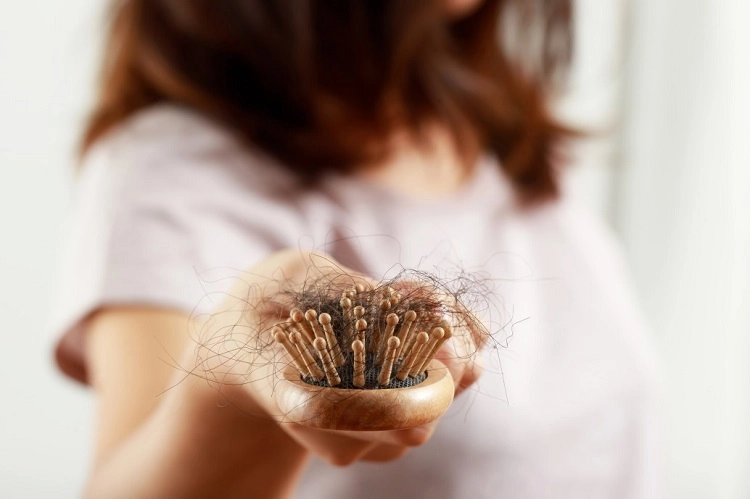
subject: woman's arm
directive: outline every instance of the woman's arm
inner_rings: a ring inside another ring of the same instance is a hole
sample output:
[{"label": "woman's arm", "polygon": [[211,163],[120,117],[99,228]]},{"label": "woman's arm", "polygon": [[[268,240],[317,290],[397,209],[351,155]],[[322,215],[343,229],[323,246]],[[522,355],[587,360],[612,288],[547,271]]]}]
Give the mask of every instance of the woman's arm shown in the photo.
[{"label": "woman's arm", "polygon": [[[87,336],[87,355],[98,402],[95,463],[87,488],[87,497],[225,497],[242,496],[275,497],[288,495],[304,465],[307,452],[271,420],[258,416],[259,412],[246,392],[239,387],[222,386],[223,395],[233,400],[229,405],[219,392],[200,378],[187,376],[173,367],[182,359],[185,351],[194,350],[187,333],[188,317],[171,311],[141,308],[103,309],[90,319]],[[234,404],[247,404],[244,408]]]},{"label": "woman's arm", "polygon": [[[411,448],[428,441],[437,423],[404,430],[372,432],[326,431],[284,422],[273,395],[272,365],[262,352],[233,346],[251,344],[259,331],[269,329],[264,322],[279,312],[277,304],[267,306],[285,290],[300,289],[307,279],[318,277],[366,280],[325,256],[287,251],[276,253],[243,275],[227,293],[227,298],[201,326],[201,345],[196,344],[189,333],[190,318],[185,314],[150,308],[125,307],[102,309],[89,319],[86,348],[91,378],[99,399],[95,465],[87,489],[88,497],[201,497],[224,496],[279,497],[291,494],[310,454],[315,454],[335,465],[346,465],[361,459],[379,461],[395,459]],[[443,356],[458,390],[470,385],[479,374],[474,360],[473,334],[460,328],[452,344],[455,351]],[[232,345],[222,344],[227,331],[232,331]],[[194,377],[174,366],[193,371]]]}]

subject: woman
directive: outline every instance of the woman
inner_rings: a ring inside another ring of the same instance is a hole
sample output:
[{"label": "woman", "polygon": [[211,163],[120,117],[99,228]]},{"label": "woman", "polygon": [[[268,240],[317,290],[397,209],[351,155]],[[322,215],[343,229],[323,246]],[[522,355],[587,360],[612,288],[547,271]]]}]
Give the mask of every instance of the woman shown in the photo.
[{"label": "woman", "polygon": [[[537,5],[511,0],[420,2],[398,1],[303,2],[230,0],[121,0],[117,6],[100,97],[84,137],[85,160],[79,183],[60,311],[57,362],[68,375],[93,385],[99,401],[95,464],[86,490],[89,497],[352,497],[647,497],[656,495],[650,356],[614,244],[603,229],[560,199],[553,151],[571,133],[550,116],[547,105],[554,78],[567,63],[570,38],[570,4],[564,0]],[[281,289],[299,289],[311,273],[384,277],[395,265],[432,270],[458,265],[490,277],[496,288],[486,297],[496,340],[475,356],[476,344],[448,362],[459,392],[468,389],[440,422],[411,430],[367,433],[327,432],[279,422],[272,391],[259,381],[265,372],[208,361],[189,333],[191,317],[212,316],[208,342],[215,342],[226,325],[255,325],[258,306]],[[213,381],[181,375],[175,363]],[[521,61],[508,54],[523,46]]]}]

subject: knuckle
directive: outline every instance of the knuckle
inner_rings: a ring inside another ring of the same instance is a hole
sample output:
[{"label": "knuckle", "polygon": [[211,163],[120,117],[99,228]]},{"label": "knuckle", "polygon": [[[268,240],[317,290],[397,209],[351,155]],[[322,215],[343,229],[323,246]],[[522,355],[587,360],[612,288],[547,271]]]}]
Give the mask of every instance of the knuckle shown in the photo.
[{"label": "knuckle", "polygon": [[403,430],[399,430],[397,437],[397,439],[400,445],[407,448],[416,447],[423,445],[430,440],[432,433],[432,428],[419,427]]},{"label": "knuckle", "polygon": [[463,378],[461,382],[461,387],[465,388],[477,382],[482,374],[482,369],[477,363],[473,363],[465,370]]},{"label": "knuckle", "polygon": [[345,452],[347,453],[335,452],[322,457],[329,464],[333,466],[340,467],[346,467],[351,465],[358,461],[361,457],[363,453]]},{"label": "knuckle", "polygon": [[456,386],[456,395],[461,393],[479,380],[483,372],[483,368],[481,358],[475,355],[473,358],[466,362],[461,373],[460,377],[456,378],[457,381]]},{"label": "knuckle", "polygon": [[338,467],[347,467],[361,460],[372,448],[372,444],[365,444],[361,445],[353,445],[343,449],[330,450],[322,455],[320,457],[330,465]]}]

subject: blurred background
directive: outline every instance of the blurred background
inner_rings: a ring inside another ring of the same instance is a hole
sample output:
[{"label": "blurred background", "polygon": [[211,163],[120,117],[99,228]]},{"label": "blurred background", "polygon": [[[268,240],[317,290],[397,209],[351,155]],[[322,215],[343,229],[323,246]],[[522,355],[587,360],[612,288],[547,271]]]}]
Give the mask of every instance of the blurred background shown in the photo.
[{"label": "blurred background", "polygon": [[[575,167],[566,182],[570,195],[608,220],[622,238],[661,360],[666,426],[666,474],[671,498],[749,498],[750,490],[750,306],[750,124],[750,4],[739,0],[578,0],[577,5],[577,53],[568,92],[560,102],[557,111],[573,124],[603,131],[577,146]],[[87,391],[56,373],[46,332],[75,158],[76,140],[93,93],[104,26],[102,0],[2,0],[0,31],[0,312],[4,329],[0,352],[0,498],[78,497],[87,471],[93,424],[93,399]]]}]

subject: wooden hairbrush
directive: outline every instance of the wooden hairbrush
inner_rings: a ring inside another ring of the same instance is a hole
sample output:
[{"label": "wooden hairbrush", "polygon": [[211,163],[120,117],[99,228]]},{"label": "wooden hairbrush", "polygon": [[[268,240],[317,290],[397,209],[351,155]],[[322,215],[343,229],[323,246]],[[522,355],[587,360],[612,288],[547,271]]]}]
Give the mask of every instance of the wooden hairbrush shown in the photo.
[{"label": "wooden hairbrush", "polygon": [[375,289],[358,283],[335,296],[315,294],[298,300],[288,319],[277,323],[273,329],[274,340],[287,353],[289,362],[279,372],[279,382],[276,387],[277,402],[287,420],[315,428],[368,431],[412,428],[437,420],[447,409],[453,400],[454,384],[448,368],[434,357],[445,341],[452,337],[453,331],[445,306],[434,299],[427,299],[418,291],[405,287],[399,293],[390,286]]}]

